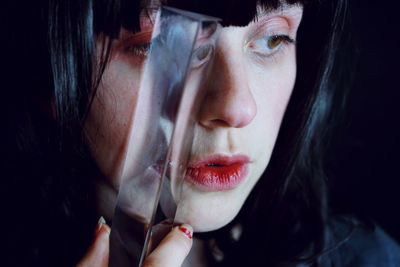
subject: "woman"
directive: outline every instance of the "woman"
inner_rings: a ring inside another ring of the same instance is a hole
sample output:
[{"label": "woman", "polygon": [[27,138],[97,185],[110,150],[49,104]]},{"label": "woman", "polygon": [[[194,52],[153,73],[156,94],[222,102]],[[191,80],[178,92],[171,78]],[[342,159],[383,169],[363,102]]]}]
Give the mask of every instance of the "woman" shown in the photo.
[{"label": "woman", "polygon": [[[191,239],[192,226],[186,225],[175,228],[150,256],[147,265],[180,266],[193,243],[193,248],[185,263],[190,265],[303,266],[301,264],[363,266],[363,262],[388,266],[397,264],[399,248],[378,228],[374,231],[356,219],[335,216],[328,208],[326,180],[322,168],[323,151],[329,137],[329,127],[338,115],[344,98],[345,88],[342,83],[346,78],[339,46],[346,4],[340,1],[230,1],[218,4],[206,1],[168,1],[168,5],[222,18],[224,28],[215,58],[214,71],[203,107],[199,115],[197,136],[191,167],[196,168],[201,161],[213,164],[232,160],[248,169],[241,182],[229,188],[202,188],[192,182],[184,185],[194,192],[191,212],[184,216],[199,234]],[[38,16],[40,32],[38,36],[29,14],[22,13],[17,6],[13,6],[19,16],[9,16],[12,27],[9,49],[15,51],[7,62],[11,71],[8,77],[15,90],[10,90],[5,106],[11,115],[7,125],[9,141],[5,147],[8,157],[5,161],[7,197],[12,199],[13,205],[4,209],[12,226],[6,234],[9,246],[23,255],[11,254],[6,258],[9,265],[60,265],[107,266],[109,226],[100,226],[86,255],[82,258],[91,241],[94,222],[101,215],[111,219],[118,181],[109,178],[109,160],[102,161],[105,156],[114,159],[112,147],[107,142],[125,131],[121,121],[115,120],[114,105],[123,101],[122,89],[113,79],[120,63],[131,66],[146,55],[145,40],[138,38],[145,31],[151,8],[150,2],[142,5],[137,1],[105,1],[44,1]],[[26,79],[20,79],[21,61],[28,67]],[[107,102],[111,93],[122,99]],[[133,43],[125,43],[124,34],[132,37]],[[95,130],[100,128],[105,135],[96,137]],[[34,65],[41,61],[41,71]],[[376,253],[366,254],[372,248]]]}]

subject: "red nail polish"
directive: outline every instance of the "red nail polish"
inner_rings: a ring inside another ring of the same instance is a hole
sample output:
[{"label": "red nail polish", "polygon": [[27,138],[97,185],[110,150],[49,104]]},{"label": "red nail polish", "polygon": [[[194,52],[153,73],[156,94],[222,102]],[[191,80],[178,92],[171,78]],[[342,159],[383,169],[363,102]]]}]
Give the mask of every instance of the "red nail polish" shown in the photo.
[{"label": "red nail polish", "polygon": [[185,227],[181,226],[180,225],[179,230],[185,234],[189,239],[192,239],[193,235],[192,231]]},{"label": "red nail polish", "polygon": [[167,225],[171,225],[174,223],[169,219],[167,219],[163,221],[159,224]]}]

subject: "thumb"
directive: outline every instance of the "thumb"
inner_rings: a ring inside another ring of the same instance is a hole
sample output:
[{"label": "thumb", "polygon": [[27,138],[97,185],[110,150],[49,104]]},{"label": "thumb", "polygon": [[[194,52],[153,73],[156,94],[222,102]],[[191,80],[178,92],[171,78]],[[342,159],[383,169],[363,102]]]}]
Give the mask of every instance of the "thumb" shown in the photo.
[{"label": "thumb", "polygon": [[108,267],[109,249],[109,244],[110,228],[105,222],[103,218],[101,217],[98,223],[94,239],[92,244],[82,259],[78,263],[75,267]]},{"label": "thumb", "polygon": [[192,246],[192,240],[193,230],[191,226],[187,224],[182,224],[184,225],[174,227],[169,233],[161,242],[153,252],[149,254],[142,266],[143,267],[157,267],[161,266],[166,267],[176,267],[181,266],[183,262],[188,254]]}]

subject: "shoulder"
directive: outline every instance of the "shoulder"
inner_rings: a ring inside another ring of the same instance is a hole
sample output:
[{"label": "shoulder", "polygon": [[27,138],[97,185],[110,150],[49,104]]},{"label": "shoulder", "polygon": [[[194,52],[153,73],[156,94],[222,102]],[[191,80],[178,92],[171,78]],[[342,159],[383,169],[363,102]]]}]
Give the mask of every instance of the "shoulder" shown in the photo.
[{"label": "shoulder", "polygon": [[378,225],[368,225],[352,217],[341,216],[337,216],[330,219],[327,231],[327,250],[319,259],[320,266],[341,266],[364,267],[381,266],[392,267],[400,265],[400,246],[387,234]]}]

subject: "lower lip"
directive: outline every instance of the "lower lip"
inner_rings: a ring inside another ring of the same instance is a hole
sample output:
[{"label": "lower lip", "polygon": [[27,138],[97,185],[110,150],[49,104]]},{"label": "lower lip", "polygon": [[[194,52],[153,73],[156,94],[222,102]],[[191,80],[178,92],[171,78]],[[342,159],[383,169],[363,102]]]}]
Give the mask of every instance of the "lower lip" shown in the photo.
[{"label": "lower lip", "polygon": [[196,167],[188,167],[186,175],[185,180],[198,188],[203,191],[220,191],[231,190],[237,187],[244,179],[247,175],[248,169],[246,163],[242,162],[238,162],[227,165],[213,166],[207,166],[207,165]]}]

